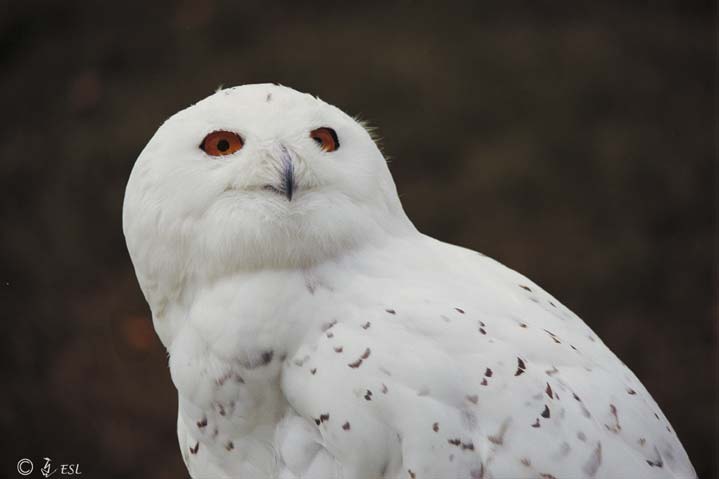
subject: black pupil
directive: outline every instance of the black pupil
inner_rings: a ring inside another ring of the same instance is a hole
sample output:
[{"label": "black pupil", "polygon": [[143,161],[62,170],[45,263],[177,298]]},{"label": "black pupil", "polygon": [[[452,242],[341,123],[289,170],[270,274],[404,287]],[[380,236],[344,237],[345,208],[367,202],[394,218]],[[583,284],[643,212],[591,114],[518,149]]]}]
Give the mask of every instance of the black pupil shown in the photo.
[{"label": "black pupil", "polygon": [[313,138],[317,144],[321,145],[323,142],[321,138],[317,136],[313,137]]},{"label": "black pupil", "polygon": [[230,146],[229,142],[225,139],[222,139],[218,141],[216,146],[219,151],[224,152],[228,150]]}]

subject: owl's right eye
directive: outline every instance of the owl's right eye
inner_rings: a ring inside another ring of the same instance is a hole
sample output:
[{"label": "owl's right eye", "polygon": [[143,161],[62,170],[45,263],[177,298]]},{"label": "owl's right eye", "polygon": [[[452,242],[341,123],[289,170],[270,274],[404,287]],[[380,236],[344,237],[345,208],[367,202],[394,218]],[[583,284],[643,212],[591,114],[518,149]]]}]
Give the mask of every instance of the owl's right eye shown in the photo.
[{"label": "owl's right eye", "polygon": [[322,127],[311,131],[310,136],[320,147],[323,151],[328,152],[336,151],[339,147],[339,141],[336,132],[332,128]]},{"label": "owl's right eye", "polygon": [[205,137],[199,146],[203,151],[212,156],[223,156],[235,153],[243,147],[243,140],[238,134],[228,131],[214,131]]}]

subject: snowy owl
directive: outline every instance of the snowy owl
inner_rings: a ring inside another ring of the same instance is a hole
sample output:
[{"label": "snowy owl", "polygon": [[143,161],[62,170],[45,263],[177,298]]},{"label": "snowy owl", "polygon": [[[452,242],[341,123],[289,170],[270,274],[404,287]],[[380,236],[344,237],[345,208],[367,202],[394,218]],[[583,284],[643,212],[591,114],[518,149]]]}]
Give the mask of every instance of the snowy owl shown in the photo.
[{"label": "snowy owl", "polygon": [[642,384],[581,319],[526,277],[477,252],[440,242],[417,231],[403,210],[384,157],[364,127],[347,114],[313,96],[278,85],[262,84],[224,89],[173,116],[161,126],[136,161],[127,186],[123,214],[123,229],[139,283],[151,309],[154,326],[168,352],[171,378],[178,391],[178,438],[184,462],[193,478],[287,479],[692,478],[697,476],[670,423]]}]

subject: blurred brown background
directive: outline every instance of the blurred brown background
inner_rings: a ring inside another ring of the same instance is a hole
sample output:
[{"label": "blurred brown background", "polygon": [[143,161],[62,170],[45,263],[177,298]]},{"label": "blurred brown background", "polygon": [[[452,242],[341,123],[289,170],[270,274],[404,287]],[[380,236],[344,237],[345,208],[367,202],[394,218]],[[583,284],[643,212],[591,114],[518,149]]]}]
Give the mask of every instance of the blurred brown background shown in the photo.
[{"label": "blurred brown background", "polygon": [[189,0],[174,2],[127,1],[123,2],[19,1],[0,7],[0,297],[4,331],[0,336],[0,379],[1,476],[16,477],[15,464],[21,457],[79,464],[86,478],[186,478],[175,436],[176,401],[163,348],[155,336],[125,248],[120,222],[124,185],[137,155],[165,117],[211,93],[217,86],[272,81],[310,92],[377,125],[407,212],[424,233],[487,253],[533,278],[578,313],[639,376],[668,415],[702,478],[713,477],[717,420],[714,281],[714,110],[715,15],[713,2],[639,1],[615,3],[538,1],[489,5],[484,2],[380,2],[342,8],[321,4]]}]

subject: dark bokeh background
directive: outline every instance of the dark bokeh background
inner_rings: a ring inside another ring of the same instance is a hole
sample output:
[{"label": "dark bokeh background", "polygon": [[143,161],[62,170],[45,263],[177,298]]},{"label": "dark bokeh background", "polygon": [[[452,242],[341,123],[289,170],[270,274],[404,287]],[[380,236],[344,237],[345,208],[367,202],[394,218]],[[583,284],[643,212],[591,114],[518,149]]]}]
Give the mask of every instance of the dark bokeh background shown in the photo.
[{"label": "dark bokeh background", "polygon": [[716,419],[714,236],[714,111],[715,15],[713,2],[634,1],[613,4],[543,1],[510,4],[391,2],[337,9],[333,5],[192,0],[175,2],[82,2],[20,1],[0,6],[0,295],[3,332],[0,336],[0,443],[0,476],[16,477],[15,462],[22,457],[80,464],[85,477],[186,477],[175,437],[176,401],[163,348],[155,336],[125,248],[120,224],[124,186],[136,155],[165,118],[223,85],[273,81],[311,92],[377,126],[407,212],[424,233],[487,253],[528,275],[573,308],[640,377],[671,420],[702,478],[713,477]]}]

